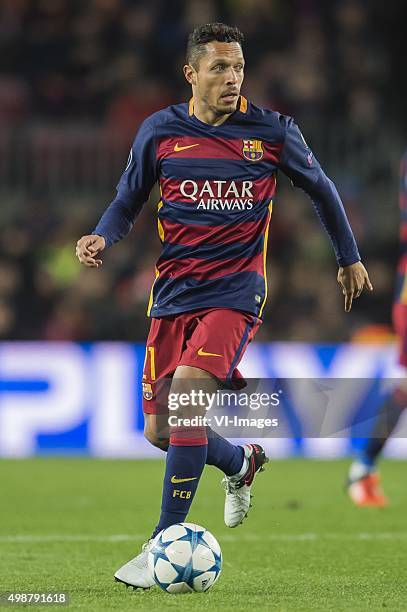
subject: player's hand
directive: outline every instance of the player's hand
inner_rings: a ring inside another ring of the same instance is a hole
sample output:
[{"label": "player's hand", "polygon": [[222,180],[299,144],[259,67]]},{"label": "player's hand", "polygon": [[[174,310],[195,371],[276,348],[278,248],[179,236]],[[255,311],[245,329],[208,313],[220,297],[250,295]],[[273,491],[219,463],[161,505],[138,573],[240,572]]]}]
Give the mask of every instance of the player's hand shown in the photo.
[{"label": "player's hand", "polygon": [[338,283],[341,285],[343,293],[345,297],[345,311],[348,312],[351,310],[353,299],[358,298],[365,287],[371,291],[373,291],[373,287],[370,281],[367,271],[362,263],[360,261],[348,266],[339,268],[337,278]]},{"label": "player's hand", "polygon": [[84,235],[78,241],[76,247],[76,255],[81,263],[88,267],[95,267],[97,268],[102,265],[102,259],[96,259],[96,256],[105,249],[105,240],[102,236],[96,235]]}]

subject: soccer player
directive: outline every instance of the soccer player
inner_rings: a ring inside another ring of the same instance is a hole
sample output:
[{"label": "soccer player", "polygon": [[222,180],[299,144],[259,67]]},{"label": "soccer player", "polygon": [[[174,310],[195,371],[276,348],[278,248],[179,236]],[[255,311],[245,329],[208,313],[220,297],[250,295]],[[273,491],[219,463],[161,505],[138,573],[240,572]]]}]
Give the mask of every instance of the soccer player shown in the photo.
[{"label": "soccer player", "polygon": [[[234,445],[204,426],[169,428],[169,435],[161,432],[169,409],[159,397],[162,380],[171,377],[171,394],[191,393],[204,386],[206,391],[216,392],[220,385],[238,389],[244,384],[237,367],[247,346],[261,324],[267,293],[265,266],[268,234],[278,168],[287,174],[295,185],[304,189],[312,198],[317,212],[331,239],[339,266],[338,278],[345,296],[345,310],[350,311],[353,298],[358,297],[365,287],[372,288],[335,186],[323,172],[293,120],[276,112],[259,108],[240,94],[244,74],[243,35],[237,28],[216,23],[200,26],[189,36],[184,76],[192,88],[191,102],[170,106],[148,117],[138,131],[115,197],[91,235],[84,236],[76,243],[79,261],[92,268],[103,264],[99,254],[129,233],[155,182],[159,181],[161,197],[158,207],[158,230],[162,245],[147,313],[152,319],[147,344],[143,381],[143,409],[145,416],[145,435],[151,443],[167,452],[160,518],[151,537],[172,524],[185,520],[192,502],[205,464],[215,465],[223,472],[226,494],[224,518],[227,526],[237,527],[249,511],[252,481],[267,460],[261,445]],[[155,583],[146,566],[151,538],[139,555],[117,570],[115,578],[129,585],[147,588]],[[191,403],[178,409],[178,418],[191,413]]]},{"label": "soccer player", "polygon": [[[384,494],[380,485],[380,477],[376,470],[377,462],[388,439],[396,427],[402,413],[407,405],[407,377],[400,380],[397,387],[386,399],[381,407],[369,438],[364,439],[356,458],[350,467],[348,478],[348,493],[354,503],[360,507],[385,507],[388,503],[388,499]],[[399,363],[407,369],[407,150],[401,160],[400,175],[400,196],[399,200],[401,212],[400,231],[401,252],[397,272],[396,288],[393,309],[393,325],[400,344]]]}]

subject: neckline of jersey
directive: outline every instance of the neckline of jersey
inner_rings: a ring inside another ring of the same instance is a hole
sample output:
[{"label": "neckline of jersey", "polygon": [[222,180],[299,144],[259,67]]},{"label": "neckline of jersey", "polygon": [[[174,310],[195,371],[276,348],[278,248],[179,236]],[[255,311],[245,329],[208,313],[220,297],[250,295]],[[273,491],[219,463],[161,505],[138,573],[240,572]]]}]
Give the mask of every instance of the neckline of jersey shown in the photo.
[{"label": "neckline of jersey", "polygon": [[188,118],[194,121],[201,126],[204,126],[207,130],[212,131],[219,130],[230,123],[233,118],[239,113],[243,114],[247,112],[248,100],[241,95],[240,94],[238,104],[236,109],[222,124],[218,125],[214,125],[208,124],[198,119],[194,113],[194,105],[193,98],[190,99],[188,105]]}]

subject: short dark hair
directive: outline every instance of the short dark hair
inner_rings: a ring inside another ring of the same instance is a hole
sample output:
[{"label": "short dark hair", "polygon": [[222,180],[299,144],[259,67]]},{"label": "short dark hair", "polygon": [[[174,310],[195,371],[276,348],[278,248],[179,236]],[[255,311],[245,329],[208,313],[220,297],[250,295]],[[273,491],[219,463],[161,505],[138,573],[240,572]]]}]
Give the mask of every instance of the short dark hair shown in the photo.
[{"label": "short dark hair", "polygon": [[235,26],[229,26],[222,23],[208,23],[195,28],[193,32],[189,34],[186,55],[186,62],[197,68],[198,61],[200,57],[205,51],[205,45],[210,42],[214,41],[225,42],[238,42],[241,47],[244,40],[244,34]]}]

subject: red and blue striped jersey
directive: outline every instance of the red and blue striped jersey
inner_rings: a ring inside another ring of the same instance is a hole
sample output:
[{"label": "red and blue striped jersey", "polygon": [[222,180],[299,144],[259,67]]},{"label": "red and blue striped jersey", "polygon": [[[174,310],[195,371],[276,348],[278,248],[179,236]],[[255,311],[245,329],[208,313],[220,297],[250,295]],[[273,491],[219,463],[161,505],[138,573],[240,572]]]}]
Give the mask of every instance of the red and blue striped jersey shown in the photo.
[{"label": "red and blue striped jersey", "polygon": [[407,304],[407,150],[402,157],[400,168],[400,193],[399,197],[400,211],[400,256],[397,271],[396,290],[395,301]]},{"label": "red and blue striped jersey", "polygon": [[332,241],[339,265],[345,266],[360,260],[357,247],[339,196],[331,180],[325,175],[292,118],[256,106],[241,96],[237,110],[222,125],[214,126],[202,122],[194,115],[193,102],[171,106],[152,115],[141,125],[130,152],[128,162],[117,188],[117,196],[107,209],[93,233],[104,236],[107,248],[128,233],[155,183],[159,182],[161,197],[158,207],[158,230],[163,249],[156,264],[156,278],[152,288],[148,316],[158,317],[210,307],[238,309],[262,317],[267,294],[266,257],[269,226],[276,187],[277,170],[281,169],[293,182],[311,195],[318,214]]}]

